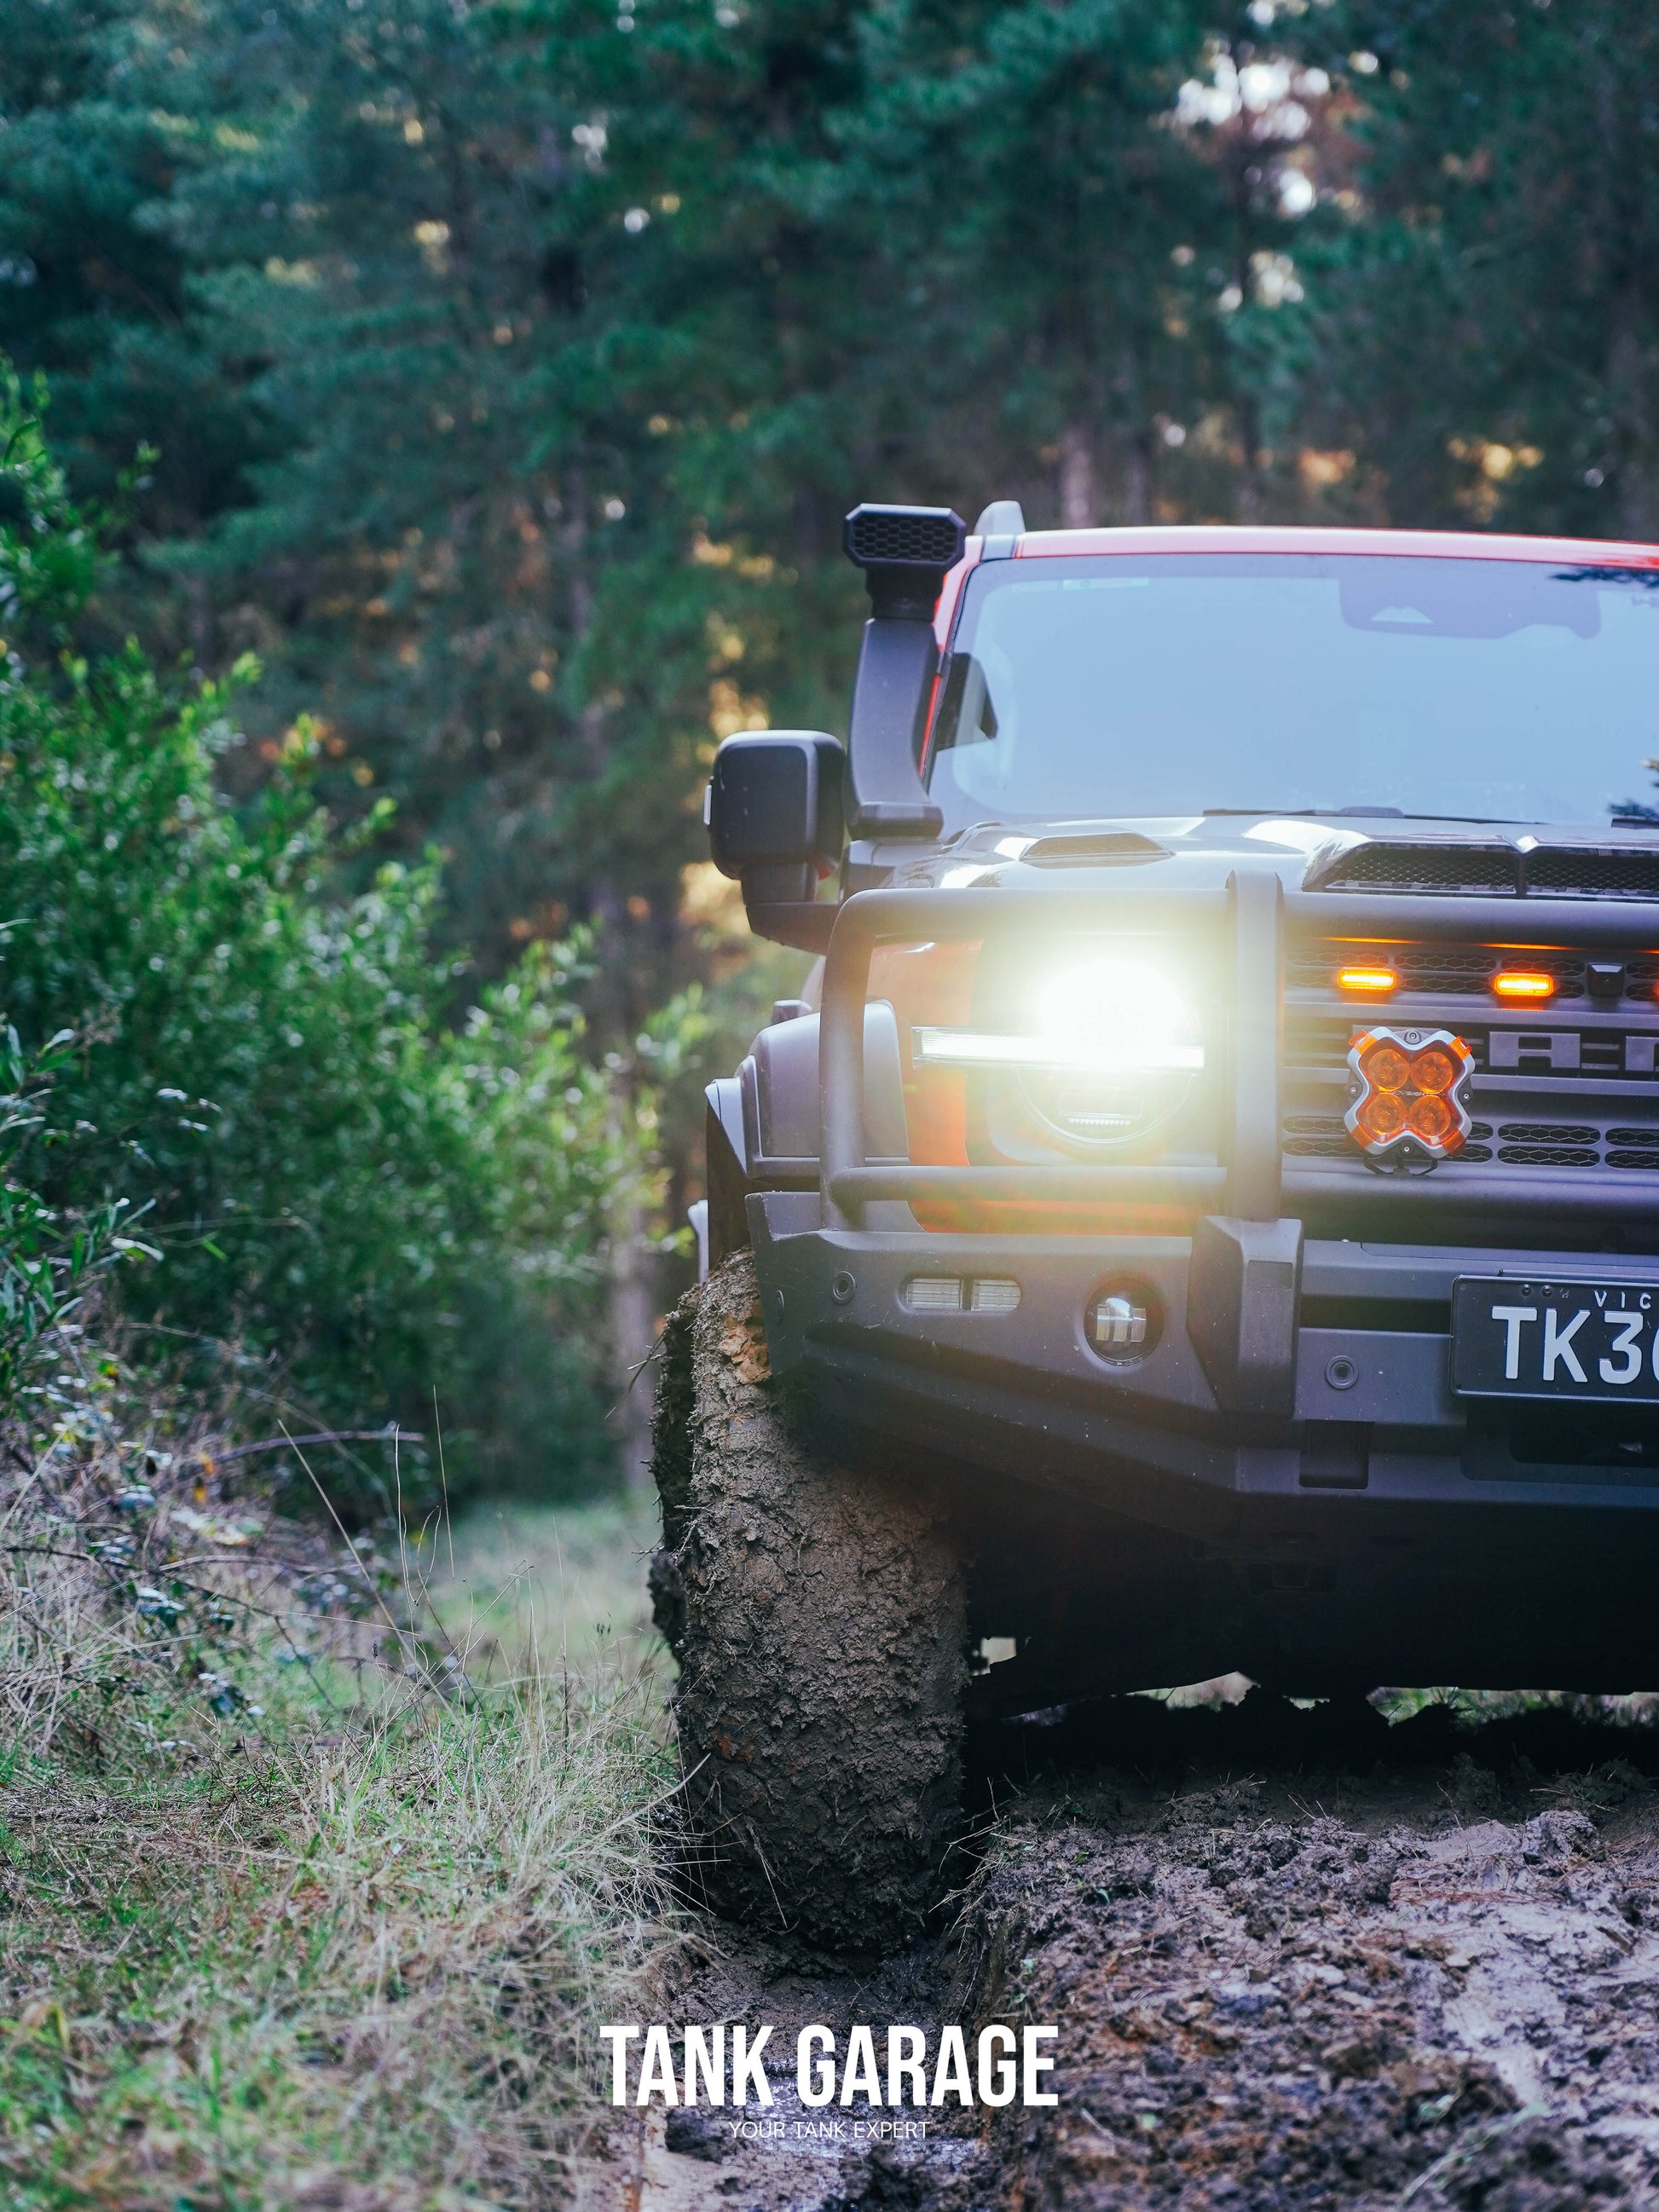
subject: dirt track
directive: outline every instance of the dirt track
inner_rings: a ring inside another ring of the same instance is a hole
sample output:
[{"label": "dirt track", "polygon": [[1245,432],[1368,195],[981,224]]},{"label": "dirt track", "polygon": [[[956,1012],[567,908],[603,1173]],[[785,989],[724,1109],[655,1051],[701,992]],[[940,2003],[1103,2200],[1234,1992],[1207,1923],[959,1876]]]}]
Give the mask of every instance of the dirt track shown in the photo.
[{"label": "dirt track", "polygon": [[[977,1747],[980,1784],[999,1817],[953,1923],[935,1942],[860,1976],[718,1929],[726,1955],[683,1995],[674,2018],[774,2023],[781,2140],[736,2143],[716,2114],[677,2114],[618,2138],[589,2201],[641,2208],[699,2205],[832,2212],[863,2208],[1191,2207],[1252,2212],[1406,2206],[1414,2212],[1543,2212],[1659,2203],[1659,1734],[1545,1712],[1468,1732],[1437,1710],[1390,1729],[1370,1709],[1297,1711],[1255,1693],[1240,1707],[1174,1712],[1143,1700],[1117,1700],[1049,1727],[1006,1729]],[[967,2113],[921,2145],[874,2151],[796,2135],[792,2055],[800,2024],[982,2022],[994,2017],[1059,2023],[1056,2110]]]}]

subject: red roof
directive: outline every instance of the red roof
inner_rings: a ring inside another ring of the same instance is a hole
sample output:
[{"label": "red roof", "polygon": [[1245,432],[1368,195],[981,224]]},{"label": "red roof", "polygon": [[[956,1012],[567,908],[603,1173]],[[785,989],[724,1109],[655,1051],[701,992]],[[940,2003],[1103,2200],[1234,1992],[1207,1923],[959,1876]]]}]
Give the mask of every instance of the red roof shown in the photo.
[{"label": "red roof", "polygon": [[[1194,525],[1097,528],[1025,532],[1017,541],[1014,557],[1188,554],[1284,554],[1469,558],[1659,568],[1659,546],[1599,539],[1574,539],[1479,532],[1311,526]],[[935,630],[941,649],[946,645],[963,581],[981,557],[983,540],[976,535],[967,538],[963,560],[947,574],[935,611]]]},{"label": "red roof", "polygon": [[[1597,539],[1572,539],[1479,532],[1354,528],[1201,525],[1170,526],[1139,526],[1026,532],[1018,542],[1015,557],[1162,553],[1261,553],[1452,557],[1659,567],[1659,547]],[[968,558],[977,559],[981,540],[968,539]]]}]

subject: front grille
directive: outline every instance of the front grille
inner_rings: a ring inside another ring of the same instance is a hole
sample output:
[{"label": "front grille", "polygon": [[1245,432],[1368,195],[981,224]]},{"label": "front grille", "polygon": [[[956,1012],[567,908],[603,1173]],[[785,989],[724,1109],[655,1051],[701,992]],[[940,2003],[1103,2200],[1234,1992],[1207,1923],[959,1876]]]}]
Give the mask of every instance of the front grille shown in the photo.
[{"label": "front grille", "polygon": [[[1461,1164],[1479,1164],[1496,1159],[1503,1165],[1547,1168],[1595,1169],[1599,1166],[1636,1171],[1659,1171],[1659,1122],[1645,1129],[1621,1126],[1607,1129],[1583,1122],[1510,1121],[1495,1127],[1490,1122],[1474,1121],[1468,1142],[1456,1158]],[[1283,1152],[1286,1157],[1360,1159],[1340,1115],[1292,1112],[1283,1116]]]},{"label": "front grille", "polygon": [[[1284,1115],[1282,1150],[1287,1157],[1308,1158],[1314,1157],[1356,1158],[1359,1156],[1340,1115],[1292,1113]],[[1469,1140],[1456,1158],[1465,1162],[1487,1162],[1493,1157],[1490,1146],[1481,1141],[1493,1136],[1492,1124],[1473,1120]],[[1655,1141],[1659,1143],[1659,1131],[1655,1131]]]},{"label": "front grille", "polygon": [[[1557,979],[1556,994],[1548,1005],[1586,996],[1588,961],[1584,956],[1565,951],[1530,951],[1505,957],[1494,949],[1474,945],[1380,945],[1372,949],[1330,939],[1316,946],[1297,948],[1287,957],[1286,981],[1293,990],[1322,991],[1332,989],[1338,969],[1346,963],[1374,955],[1388,960],[1399,976],[1399,993],[1480,997],[1492,1006],[1491,979],[1501,966],[1522,965],[1549,973]],[[1651,998],[1659,976],[1659,962],[1632,961],[1626,969],[1634,997]]]},{"label": "front grille", "polygon": [[[1397,945],[1387,948],[1404,992],[1487,995],[1492,975],[1498,965],[1498,956],[1484,949]],[[1332,987],[1337,968],[1353,955],[1352,949],[1333,945],[1327,954],[1297,953],[1287,962],[1287,981],[1293,989],[1320,990]]]},{"label": "front grille", "polygon": [[[1627,957],[1622,951],[1392,940],[1381,933],[1365,939],[1297,935],[1287,948],[1284,1036],[1285,1110],[1281,1141],[1286,1168],[1323,1179],[1340,1176],[1357,1201],[1374,1175],[1342,1121],[1351,1080],[1346,1059],[1353,1037],[1370,1027],[1447,1028],[1464,1041],[1476,1064],[1471,1111],[1489,1117],[1474,1121],[1469,1139],[1448,1167],[1468,1191],[1487,1178],[1535,1175],[1542,1204],[1553,1192],[1580,1206],[1601,1173],[1610,1221],[1650,1201],[1638,1177],[1659,1176],[1659,947]],[[1504,1006],[1491,990],[1492,975],[1504,967],[1547,970],[1557,979],[1556,996],[1540,1006]],[[1391,964],[1400,982],[1389,998],[1367,1001],[1342,993],[1335,981],[1341,967]]]},{"label": "front grille", "polygon": [[1402,988],[1415,991],[1485,993],[1498,962],[1496,955],[1485,948],[1413,946],[1401,947],[1397,960]]},{"label": "front grille", "polygon": [[1353,1149],[1341,1116],[1315,1114],[1288,1114],[1283,1118],[1284,1151],[1287,1155],[1303,1157],[1340,1157],[1351,1155]]},{"label": "front grille", "polygon": [[[1644,1089],[1659,1083],[1659,1054],[1652,1032],[1624,1028],[1578,1031],[1567,1018],[1557,1018],[1547,1030],[1470,1024],[1455,1006],[1425,1014],[1419,1001],[1408,1017],[1413,1027],[1443,1026],[1454,1030],[1469,1048],[1480,1073],[1506,1071],[1523,1076],[1611,1078]],[[1304,1071],[1346,1074],[1346,1054],[1353,1036],[1364,1027],[1401,1025],[1405,1012],[1381,1006],[1330,1018],[1293,1008],[1287,1009],[1285,1030],[1286,1066]]]}]

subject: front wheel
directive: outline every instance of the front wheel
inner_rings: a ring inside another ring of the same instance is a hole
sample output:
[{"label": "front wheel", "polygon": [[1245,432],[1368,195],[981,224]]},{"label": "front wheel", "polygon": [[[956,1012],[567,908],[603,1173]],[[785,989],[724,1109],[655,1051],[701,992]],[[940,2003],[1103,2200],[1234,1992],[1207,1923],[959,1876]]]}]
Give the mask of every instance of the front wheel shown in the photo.
[{"label": "front wheel", "polygon": [[810,1414],[791,1416],[769,1372],[752,1253],[735,1254],[677,1308],[666,1334],[653,1439],[665,1541],[652,1566],[656,1617],[681,1666],[676,1706],[693,1840],[692,1884],[716,1911],[762,1928],[786,1929],[840,1951],[876,1951],[920,1925],[957,1825],[966,1613],[962,1567],[940,1503],[896,1476],[878,1475],[816,1438]]}]

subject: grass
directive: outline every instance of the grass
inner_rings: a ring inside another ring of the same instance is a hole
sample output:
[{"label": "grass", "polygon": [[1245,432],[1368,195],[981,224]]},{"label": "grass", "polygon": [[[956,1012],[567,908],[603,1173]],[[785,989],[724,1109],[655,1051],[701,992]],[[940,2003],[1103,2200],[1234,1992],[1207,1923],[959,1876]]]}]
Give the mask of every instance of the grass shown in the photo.
[{"label": "grass", "polygon": [[[598,2117],[592,2028],[600,2019],[652,2017],[690,1938],[663,1885],[678,1773],[664,1707],[669,1663],[648,1626],[641,1554],[655,1534],[650,1510],[618,1499],[566,1510],[511,1505],[348,1549],[274,1517],[267,1492],[226,1474],[208,1439],[123,1404],[114,1368],[106,1387],[64,1401],[49,1445],[0,1482],[0,2202],[8,2212],[531,2212],[564,2202]],[[1396,1691],[1386,1710],[1397,1719],[1430,1695],[1485,1714],[1492,1700]],[[1231,1681],[1174,1700],[1237,1692]]]},{"label": "grass", "polygon": [[285,1560],[270,1529],[204,1569],[200,1487],[158,1486],[133,1558],[108,1562],[112,1474],[88,1456],[82,1495],[58,1480],[0,1489],[0,1528],[14,1561],[0,1663],[30,1694],[13,1700],[12,1747],[0,1762],[0,2198],[10,2212],[274,2212],[288,2206],[375,2212],[558,2203],[595,2102],[586,2087],[597,2018],[640,2015],[680,1941],[652,1848],[672,1806],[674,1762],[663,1710],[666,1662],[645,1630],[638,1550],[650,1531],[623,1506],[473,1517],[449,1536],[408,1547],[415,1565],[329,1553],[311,1537]]},{"label": "grass", "polygon": [[618,1497],[573,1512],[515,1503],[478,1507],[456,1525],[453,1547],[441,1533],[432,1545],[428,1598],[434,1613],[451,1637],[468,1648],[472,1672],[514,1671],[525,1665],[586,1668],[608,1657],[630,1667],[655,1647],[642,1557],[659,1539],[655,1501]]}]

